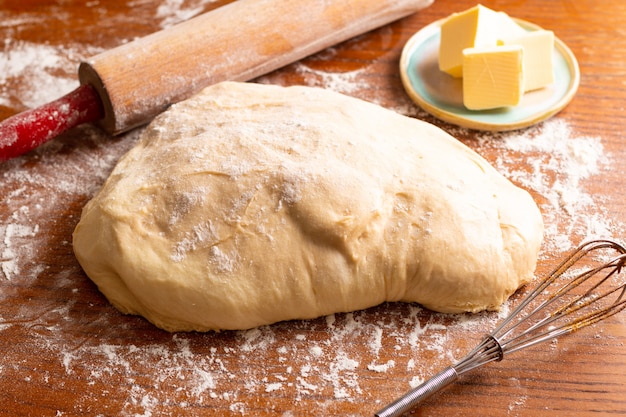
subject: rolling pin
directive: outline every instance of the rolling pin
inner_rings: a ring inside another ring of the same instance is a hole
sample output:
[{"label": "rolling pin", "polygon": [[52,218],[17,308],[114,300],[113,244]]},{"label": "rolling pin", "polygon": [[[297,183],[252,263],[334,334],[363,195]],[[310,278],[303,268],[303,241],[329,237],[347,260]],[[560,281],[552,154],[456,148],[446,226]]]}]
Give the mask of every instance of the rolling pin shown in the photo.
[{"label": "rolling pin", "polygon": [[435,0],[238,0],[179,24],[102,53],[80,63],[78,70],[80,86],[65,96],[43,106],[13,116],[0,123],[0,162],[20,155],[80,124],[95,122],[109,134],[116,135],[146,123],[174,103],[186,99],[209,85],[225,80],[248,81],[331,46],[406,16],[430,5]]}]

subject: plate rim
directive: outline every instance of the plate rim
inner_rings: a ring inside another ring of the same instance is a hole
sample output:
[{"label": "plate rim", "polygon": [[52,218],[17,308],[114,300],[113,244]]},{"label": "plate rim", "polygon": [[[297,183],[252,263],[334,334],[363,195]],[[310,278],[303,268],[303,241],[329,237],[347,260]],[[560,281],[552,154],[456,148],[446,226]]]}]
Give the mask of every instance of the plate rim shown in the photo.
[{"label": "plate rim", "polygon": [[[576,58],[571,50],[565,43],[555,36],[554,41],[554,48],[564,59],[571,76],[570,82],[565,94],[553,105],[548,108],[536,112],[524,118],[518,120],[499,123],[495,122],[487,122],[470,118],[445,110],[430,102],[416,91],[412,84],[408,73],[410,61],[415,48],[426,40],[430,38],[430,32],[438,30],[447,18],[442,18],[427,25],[411,36],[403,48],[399,63],[401,80],[405,90],[413,101],[428,113],[441,120],[462,127],[485,131],[505,131],[525,128],[546,120],[559,112],[570,103],[577,91],[580,83],[580,69]],[[543,28],[536,24],[522,19],[512,18],[515,22],[526,28],[533,30],[542,30]]]}]

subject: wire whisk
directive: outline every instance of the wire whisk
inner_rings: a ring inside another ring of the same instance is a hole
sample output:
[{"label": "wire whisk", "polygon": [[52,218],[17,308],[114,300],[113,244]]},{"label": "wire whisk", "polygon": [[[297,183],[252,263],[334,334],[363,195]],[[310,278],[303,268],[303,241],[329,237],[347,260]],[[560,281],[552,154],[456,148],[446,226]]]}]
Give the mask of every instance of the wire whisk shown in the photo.
[{"label": "wire whisk", "polygon": [[413,408],[419,403],[457,380],[460,375],[490,362],[500,361],[507,355],[533,345],[553,339],[598,322],[618,313],[626,308],[626,279],[619,273],[626,262],[626,247],[609,240],[595,240],[583,244],[569,255],[555,270],[545,277],[495,329],[492,333],[484,337],[481,343],[456,365],[450,366],[376,413],[375,417],[397,417]]}]

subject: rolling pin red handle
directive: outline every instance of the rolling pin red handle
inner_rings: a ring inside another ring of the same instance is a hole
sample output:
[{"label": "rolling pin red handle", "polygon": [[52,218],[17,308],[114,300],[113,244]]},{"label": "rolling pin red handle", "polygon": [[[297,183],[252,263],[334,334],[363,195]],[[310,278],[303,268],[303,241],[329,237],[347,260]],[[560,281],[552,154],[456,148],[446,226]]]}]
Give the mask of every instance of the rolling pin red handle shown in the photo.
[{"label": "rolling pin red handle", "polygon": [[84,84],[68,94],[54,101],[37,108],[26,111],[10,117],[0,123],[0,162],[16,157],[33,149],[45,142],[78,125],[89,122],[95,122],[103,118],[104,112],[101,100],[94,88],[88,84]]}]

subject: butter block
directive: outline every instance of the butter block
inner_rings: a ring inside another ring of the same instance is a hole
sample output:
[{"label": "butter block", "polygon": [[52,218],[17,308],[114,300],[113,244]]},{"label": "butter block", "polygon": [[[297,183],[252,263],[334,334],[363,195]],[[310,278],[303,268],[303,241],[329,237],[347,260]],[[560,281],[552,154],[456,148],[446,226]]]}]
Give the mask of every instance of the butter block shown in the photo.
[{"label": "butter block", "polygon": [[519,45],[523,47],[524,53],[523,63],[524,79],[524,91],[526,92],[542,88],[554,82],[554,65],[553,61],[554,41],[554,32],[545,30],[537,30],[539,31],[525,32],[520,35],[508,36],[498,42],[500,45]]},{"label": "butter block", "polygon": [[455,77],[461,77],[463,73],[463,50],[467,48],[485,47],[496,46],[501,38],[513,38],[521,34],[525,31],[518,25],[504,12],[497,12],[481,5],[477,5],[462,12],[452,14],[442,23],[439,51],[439,69]]},{"label": "butter block", "polygon": [[498,42],[502,39],[507,38],[513,38],[524,35],[527,31],[521,26],[516,23],[509,15],[504,12],[497,12],[499,15],[499,19],[500,19],[498,23],[499,27],[499,33],[495,36],[497,36]]},{"label": "butter block", "polygon": [[462,73],[463,79],[463,100],[466,107],[471,110],[482,110],[519,105],[524,92],[524,81],[523,62],[524,50],[521,45],[503,45],[494,47],[478,48],[468,48],[463,51]]}]

